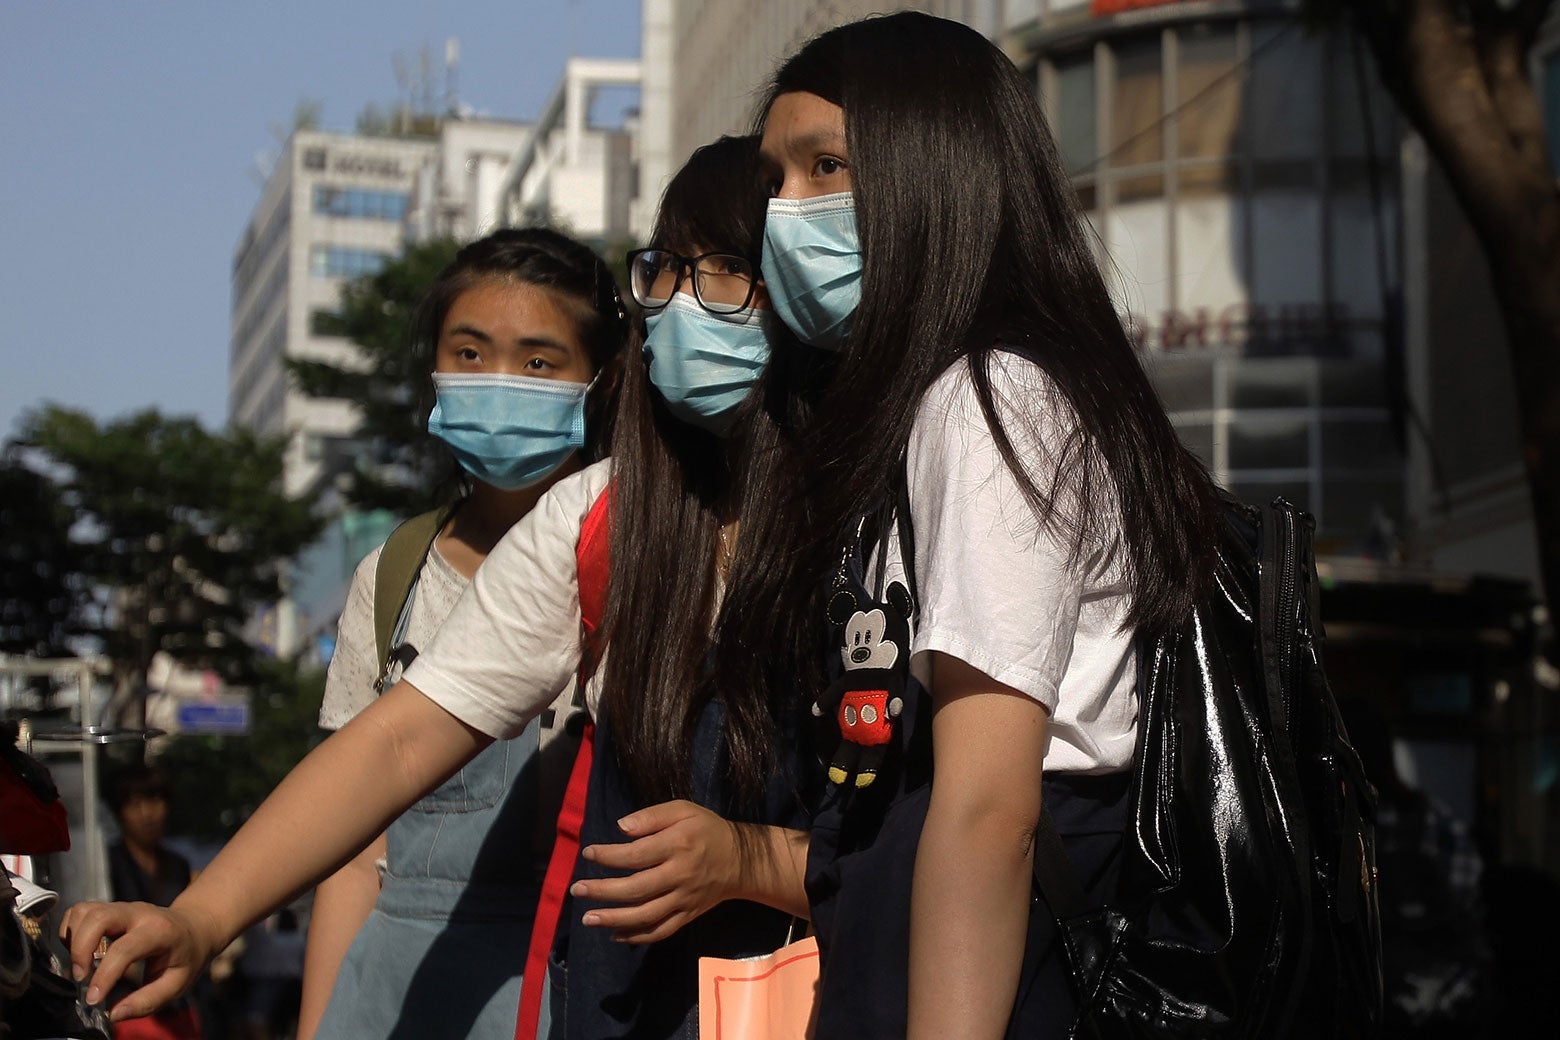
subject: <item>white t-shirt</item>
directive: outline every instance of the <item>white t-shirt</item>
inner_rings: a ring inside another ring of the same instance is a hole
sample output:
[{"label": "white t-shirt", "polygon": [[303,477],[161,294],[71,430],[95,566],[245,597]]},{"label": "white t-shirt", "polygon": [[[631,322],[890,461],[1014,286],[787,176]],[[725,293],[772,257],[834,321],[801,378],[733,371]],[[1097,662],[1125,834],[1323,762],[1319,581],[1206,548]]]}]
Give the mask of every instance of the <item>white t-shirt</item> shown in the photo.
[{"label": "white t-shirt", "polygon": [[[1136,657],[1131,630],[1120,630],[1130,600],[1121,573],[1122,543],[1118,519],[1102,526],[1111,536],[1089,546],[1074,563],[1066,539],[1042,530],[996,445],[979,405],[967,362],[961,359],[934,382],[919,405],[908,444],[907,471],[919,599],[912,638],[912,671],[924,684],[929,669],[926,651],[946,652],[1042,703],[1049,712],[1045,770],[1077,773],[1116,773],[1131,765],[1136,735]],[[993,354],[989,368],[997,410],[1017,454],[1039,488],[1048,491],[1070,410],[1038,365],[1001,350]],[[887,577],[903,579],[896,532],[891,536]]]},{"label": "white t-shirt", "polygon": [[[372,551],[357,567],[338,626],[337,644],[329,665],[318,725],[329,730],[339,729],[375,700],[378,694],[373,687],[379,672],[374,613],[377,566],[383,549],[382,545]],[[419,651],[428,646],[470,582],[450,565],[435,547],[431,550],[417,582],[403,640]]]},{"label": "white t-shirt", "polygon": [[577,547],[581,525],[610,479],[610,460],[603,460],[556,483],[493,549],[431,643],[408,668],[403,678],[462,722],[499,740],[513,737],[562,694],[570,692],[580,659],[581,616],[577,568]]}]

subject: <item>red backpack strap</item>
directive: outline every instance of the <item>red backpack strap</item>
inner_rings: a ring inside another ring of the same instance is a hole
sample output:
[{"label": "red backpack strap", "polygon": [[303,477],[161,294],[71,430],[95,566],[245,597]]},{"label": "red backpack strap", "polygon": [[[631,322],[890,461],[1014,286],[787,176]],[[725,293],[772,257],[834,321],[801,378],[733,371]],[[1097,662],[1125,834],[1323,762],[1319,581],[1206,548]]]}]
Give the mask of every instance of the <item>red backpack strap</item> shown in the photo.
[{"label": "red backpack strap", "polygon": [[[546,999],[546,972],[580,848],[581,831],[593,756],[594,725],[586,724],[558,817],[555,843],[543,881],[526,958],[515,1032],[516,1040],[536,1040],[542,1002]],[[593,673],[600,658],[599,636],[605,607],[608,572],[609,518],[611,486],[597,498],[582,524],[577,549],[578,590],[582,620],[582,644],[579,680],[581,688]]]},{"label": "red backpack strap", "polygon": [[600,658],[600,632],[606,608],[609,564],[610,505],[613,490],[610,485],[598,497],[582,522],[577,549],[578,590],[582,622],[582,649],[581,672],[582,680],[591,677]]}]

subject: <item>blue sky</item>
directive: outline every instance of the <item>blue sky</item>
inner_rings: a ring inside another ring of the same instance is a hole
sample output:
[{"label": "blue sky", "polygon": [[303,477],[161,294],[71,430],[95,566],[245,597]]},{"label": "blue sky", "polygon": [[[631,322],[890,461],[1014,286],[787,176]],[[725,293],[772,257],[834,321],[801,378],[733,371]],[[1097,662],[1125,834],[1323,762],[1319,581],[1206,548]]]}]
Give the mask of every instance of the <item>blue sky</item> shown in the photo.
[{"label": "blue sky", "polygon": [[399,51],[414,63],[422,45],[441,63],[446,37],[460,39],[459,93],[462,103],[494,117],[529,118],[539,112],[570,54],[605,57],[639,55],[639,0],[276,0],[247,4],[185,0],[0,0],[0,439],[14,435],[21,414],[50,400],[107,418],[153,405],[170,414],[193,414],[213,428],[225,423],[231,257],[260,190],[256,161],[273,152],[300,99],[319,101],[324,129],[349,130],[366,103],[389,107],[398,97],[392,57]]}]

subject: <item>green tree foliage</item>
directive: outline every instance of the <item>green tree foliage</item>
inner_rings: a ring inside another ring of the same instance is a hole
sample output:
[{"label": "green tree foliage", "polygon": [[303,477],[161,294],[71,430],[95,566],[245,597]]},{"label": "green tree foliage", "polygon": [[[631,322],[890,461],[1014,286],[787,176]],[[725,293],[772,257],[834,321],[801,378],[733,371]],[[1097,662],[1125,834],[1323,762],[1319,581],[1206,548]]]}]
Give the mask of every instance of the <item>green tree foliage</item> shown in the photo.
[{"label": "green tree foliage", "polygon": [[52,406],[26,416],[20,439],[39,456],[43,471],[56,478],[61,502],[75,519],[70,539],[81,598],[83,630],[97,637],[116,669],[116,695],[122,698],[142,687],[153,653],[165,650],[183,665],[216,669],[229,681],[247,685],[254,677],[254,658],[241,632],[257,607],[278,600],[285,563],[318,535],[321,525],[310,503],[287,498],[281,486],[284,441],[241,430],[213,435],[190,418],[167,418],[152,409],[101,425],[83,412]]},{"label": "green tree foliage", "polygon": [[0,459],[0,652],[41,657],[67,656],[67,643],[76,615],[76,593],[71,583],[77,560],[70,538],[72,518],[55,483],[15,458]]},{"label": "green tree foliage", "polygon": [[450,472],[447,453],[426,433],[426,418],[432,404],[431,353],[412,344],[412,325],[418,303],[439,272],[452,261],[460,246],[451,238],[416,244],[375,274],[345,283],[337,312],[319,318],[314,332],[347,338],[360,347],[360,364],[342,365],[320,360],[289,359],[288,367],[295,385],[307,396],[351,400],[363,416],[359,435],[366,449],[343,483],[344,496],[355,506],[404,514],[431,507],[440,481]]}]

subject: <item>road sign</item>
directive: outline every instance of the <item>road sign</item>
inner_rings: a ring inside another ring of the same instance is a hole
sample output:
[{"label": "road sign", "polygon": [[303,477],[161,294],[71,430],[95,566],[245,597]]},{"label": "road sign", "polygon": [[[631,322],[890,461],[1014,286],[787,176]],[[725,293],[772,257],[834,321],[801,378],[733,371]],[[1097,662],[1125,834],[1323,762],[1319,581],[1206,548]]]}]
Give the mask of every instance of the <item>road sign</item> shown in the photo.
[{"label": "road sign", "polygon": [[177,731],[187,734],[246,735],[250,730],[250,705],[247,697],[236,695],[223,695],[215,698],[180,702],[176,714]]}]

